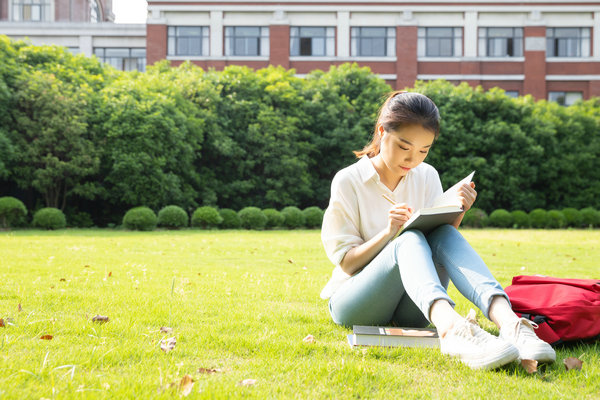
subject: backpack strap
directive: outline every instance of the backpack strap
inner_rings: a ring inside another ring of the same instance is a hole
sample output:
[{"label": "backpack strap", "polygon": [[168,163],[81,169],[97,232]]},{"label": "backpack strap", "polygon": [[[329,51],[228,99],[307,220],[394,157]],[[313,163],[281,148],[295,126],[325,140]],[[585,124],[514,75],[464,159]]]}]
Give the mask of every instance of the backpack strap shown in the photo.
[{"label": "backpack strap", "polygon": [[523,314],[517,313],[517,315],[530,320],[537,324],[538,328],[534,330],[534,331],[538,337],[553,346],[560,344],[562,341],[560,338],[550,326],[545,316],[528,314],[524,313]]}]

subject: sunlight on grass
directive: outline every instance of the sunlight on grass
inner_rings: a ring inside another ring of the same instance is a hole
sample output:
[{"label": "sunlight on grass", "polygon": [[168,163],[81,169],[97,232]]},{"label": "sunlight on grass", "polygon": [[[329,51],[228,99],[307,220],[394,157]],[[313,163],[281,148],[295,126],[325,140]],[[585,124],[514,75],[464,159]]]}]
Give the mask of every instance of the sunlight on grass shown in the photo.
[{"label": "sunlight on grass", "polygon": [[[143,233],[104,230],[65,230],[56,232],[22,231],[0,233],[0,266],[3,282],[0,298],[0,316],[7,324],[0,332],[0,398],[79,398],[80,393],[87,398],[179,398],[177,383],[188,373],[195,381],[190,398],[391,398],[395,397],[506,398],[596,398],[600,390],[600,345],[581,345],[559,349],[556,363],[531,376],[515,364],[493,372],[474,372],[431,349],[350,349],[345,338],[349,330],[331,323],[326,303],[318,296],[333,269],[322,250],[318,231],[162,231]],[[598,278],[600,231],[466,230],[462,231],[505,287],[516,274],[540,274],[579,278]],[[566,372],[561,359],[571,356],[580,357],[584,362],[583,370]],[[460,313],[466,313],[471,306],[452,286],[450,292]],[[160,350],[160,340],[176,337],[175,349],[167,353]],[[110,321],[103,324],[91,321],[95,315],[109,316]],[[302,339],[311,333],[317,342],[305,344]],[[254,386],[239,385],[245,379],[256,379]],[[495,331],[490,322],[481,321],[484,328]],[[170,334],[160,332],[162,326],[174,328]],[[53,340],[41,340],[41,335],[53,335]]]}]

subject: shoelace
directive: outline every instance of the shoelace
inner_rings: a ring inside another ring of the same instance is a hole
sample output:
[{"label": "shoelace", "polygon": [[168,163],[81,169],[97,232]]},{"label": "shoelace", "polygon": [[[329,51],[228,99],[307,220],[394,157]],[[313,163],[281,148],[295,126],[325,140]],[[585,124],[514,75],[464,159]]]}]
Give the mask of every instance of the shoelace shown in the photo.
[{"label": "shoelace", "polygon": [[529,339],[538,339],[537,335],[535,334],[534,329],[538,329],[538,325],[534,322],[523,318],[521,318],[515,326],[515,330],[514,333],[516,342],[523,341]]},{"label": "shoelace", "polygon": [[479,345],[484,344],[494,339],[494,337],[478,326],[476,322],[472,319],[467,316],[456,329],[454,335],[465,338],[469,342]]}]

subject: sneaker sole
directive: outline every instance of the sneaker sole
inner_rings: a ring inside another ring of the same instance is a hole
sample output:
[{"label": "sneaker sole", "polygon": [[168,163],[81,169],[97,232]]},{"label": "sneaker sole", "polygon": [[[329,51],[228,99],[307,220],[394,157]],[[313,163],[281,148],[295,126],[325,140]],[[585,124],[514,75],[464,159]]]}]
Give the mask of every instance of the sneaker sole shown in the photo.
[{"label": "sneaker sole", "polygon": [[535,360],[541,363],[553,363],[556,359],[556,352],[552,349],[548,349],[544,346],[534,350],[528,351],[526,354],[520,353],[519,359],[524,359]]},{"label": "sneaker sole", "polygon": [[484,369],[486,370],[498,368],[516,360],[519,359],[519,350],[511,344],[508,344],[492,354],[487,354],[483,357],[471,358],[464,358],[459,355],[461,354],[449,354],[457,357],[461,362],[473,369]]}]

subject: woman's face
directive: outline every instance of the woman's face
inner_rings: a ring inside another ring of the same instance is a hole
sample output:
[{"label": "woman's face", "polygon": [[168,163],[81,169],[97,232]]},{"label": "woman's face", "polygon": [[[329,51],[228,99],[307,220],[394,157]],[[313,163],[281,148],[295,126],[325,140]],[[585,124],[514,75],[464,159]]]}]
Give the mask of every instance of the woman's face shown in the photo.
[{"label": "woman's face", "polygon": [[382,136],[380,147],[380,155],[382,160],[391,173],[397,176],[403,177],[413,168],[414,168],[424,161],[434,141],[435,137],[434,133],[417,124],[403,127],[397,131],[387,132],[381,126],[377,129]]}]

